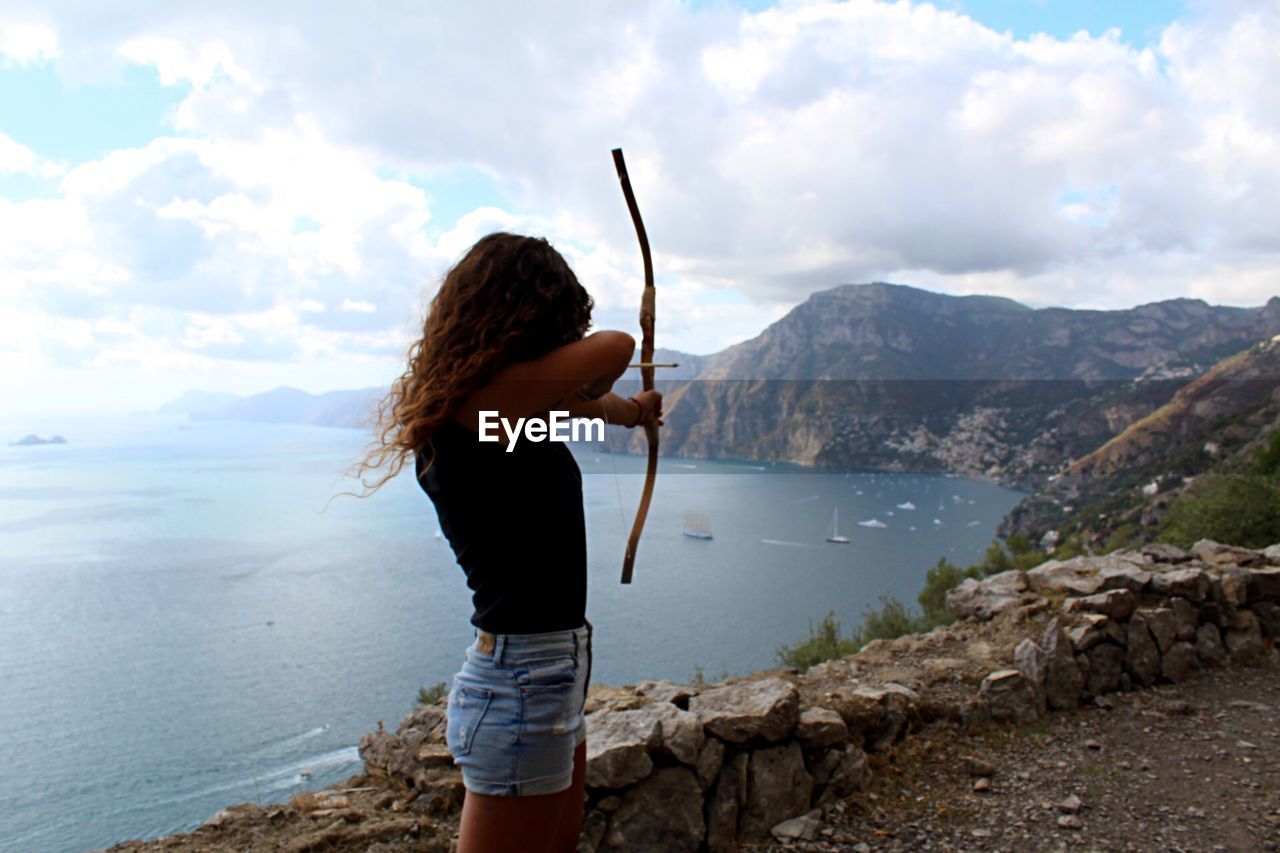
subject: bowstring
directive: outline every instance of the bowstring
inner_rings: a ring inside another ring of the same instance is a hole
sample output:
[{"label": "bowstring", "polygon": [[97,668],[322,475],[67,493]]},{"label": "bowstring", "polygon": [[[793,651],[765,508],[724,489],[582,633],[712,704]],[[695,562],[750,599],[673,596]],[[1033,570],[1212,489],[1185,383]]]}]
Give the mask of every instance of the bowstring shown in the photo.
[{"label": "bowstring", "polygon": [[628,534],[625,514],[622,502],[622,498],[616,463],[611,448],[611,442],[608,438],[608,431],[609,421],[607,413],[607,403],[601,399],[603,419],[606,425],[606,454],[609,459],[612,470],[615,487],[617,494],[617,503],[620,521],[620,528],[624,541],[624,549],[626,546],[625,538]]}]

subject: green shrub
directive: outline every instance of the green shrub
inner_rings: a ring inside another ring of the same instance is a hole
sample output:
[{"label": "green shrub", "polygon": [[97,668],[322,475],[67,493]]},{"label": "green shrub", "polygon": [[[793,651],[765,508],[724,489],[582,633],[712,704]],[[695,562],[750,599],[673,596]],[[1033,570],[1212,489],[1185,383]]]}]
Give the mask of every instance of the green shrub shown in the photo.
[{"label": "green shrub", "polygon": [[781,645],[776,652],[780,664],[797,667],[802,673],[816,664],[854,654],[866,644],[876,639],[891,639],[908,634],[926,630],[930,627],[924,617],[912,615],[901,601],[892,596],[881,596],[879,609],[864,610],[862,625],[847,637],[841,636],[841,625],[833,611],[829,611],[816,626],[809,620],[807,639],[793,645]]},{"label": "green shrub", "polygon": [[1198,539],[1207,538],[1227,544],[1253,548],[1261,548],[1280,540],[1280,483],[1268,477],[1252,474],[1209,474],[1202,477],[1175,499],[1156,539],[1187,549]]},{"label": "green shrub", "polygon": [[784,645],[777,649],[777,659],[784,665],[796,667],[802,672],[819,663],[853,654],[861,647],[856,632],[848,638],[841,637],[841,626],[833,611],[829,611],[816,626],[809,619],[808,628],[809,638],[792,646]]},{"label": "green shrub", "polygon": [[1267,478],[1280,478],[1280,429],[1276,429],[1271,433],[1267,442],[1255,457],[1253,474]]},{"label": "green shrub", "polygon": [[881,609],[864,611],[864,622],[856,633],[860,647],[876,639],[892,639],[909,634],[930,630],[924,617],[912,615],[903,603],[894,597],[885,595],[880,597]]},{"label": "green shrub", "polygon": [[933,568],[928,571],[924,587],[917,598],[929,627],[952,623],[955,617],[946,607],[945,600],[946,592],[960,584],[965,578],[974,576],[942,557]]},{"label": "green shrub", "polygon": [[446,682],[440,682],[429,688],[420,687],[417,700],[417,704],[422,705],[429,705],[436,704],[446,697],[449,692],[449,688]]}]

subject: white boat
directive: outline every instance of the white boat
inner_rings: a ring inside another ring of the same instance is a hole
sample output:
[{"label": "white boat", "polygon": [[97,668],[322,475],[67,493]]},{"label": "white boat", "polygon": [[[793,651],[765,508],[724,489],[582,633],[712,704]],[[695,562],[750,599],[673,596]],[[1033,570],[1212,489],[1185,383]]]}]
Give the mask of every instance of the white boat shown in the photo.
[{"label": "white boat", "polygon": [[871,519],[858,522],[858,524],[865,527],[878,528],[886,528],[887,524],[877,519]]},{"label": "white boat", "polygon": [[704,513],[696,512],[689,512],[685,514],[684,526],[682,532],[684,536],[697,539],[708,540],[713,539],[708,518]]},{"label": "white boat", "polygon": [[915,510],[916,508],[915,504],[910,501],[906,501],[897,505],[897,509],[908,510]]},{"label": "white boat", "polygon": [[838,507],[833,509],[833,519],[831,533],[825,541],[837,544],[849,544],[851,541],[849,537],[841,535],[838,530]]}]

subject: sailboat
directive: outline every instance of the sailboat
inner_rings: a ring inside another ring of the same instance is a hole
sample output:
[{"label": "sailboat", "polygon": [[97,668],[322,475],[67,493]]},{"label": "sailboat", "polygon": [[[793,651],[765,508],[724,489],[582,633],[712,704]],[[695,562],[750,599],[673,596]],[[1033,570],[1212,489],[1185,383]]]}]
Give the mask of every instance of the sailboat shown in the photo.
[{"label": "sailboat", "polygon": [[683,531],[683,535],[691,538],[709,540],[713,538],[708,518],[704,513],[696,512],[688,512],[685,516]]},{"label": "sailboat", "polygon": [[831,535],[828,536],[826,541],[837,544],[849,544],[851,541],[849,537],[839,534],[838,529],[838,507],[833,509],[833,519]]}]

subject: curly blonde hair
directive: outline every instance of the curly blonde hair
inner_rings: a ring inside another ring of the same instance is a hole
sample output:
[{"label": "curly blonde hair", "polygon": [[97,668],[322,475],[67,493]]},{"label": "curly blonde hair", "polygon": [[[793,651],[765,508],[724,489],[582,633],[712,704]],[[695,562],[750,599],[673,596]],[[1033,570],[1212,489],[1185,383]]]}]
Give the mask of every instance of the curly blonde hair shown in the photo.
[{"label": "curly blonde hair", "polygon": [[[590,324],[593,301],[560,253],[545,239],[499,232],[482,237],[446,274],[426,316],[422,336],[408,348],[408,369],[394,382],[388,394],[378,402],[373,446],[357,464],[354,474],[369,491],[356,497],[368,497],[401,472],[406,460],[419,450],[432,457],[431,435],[459,403],[511,363],[533,359],[584,336]],[[391,460],[387,474],[374,484],[365,480],[362,474]]]}]

